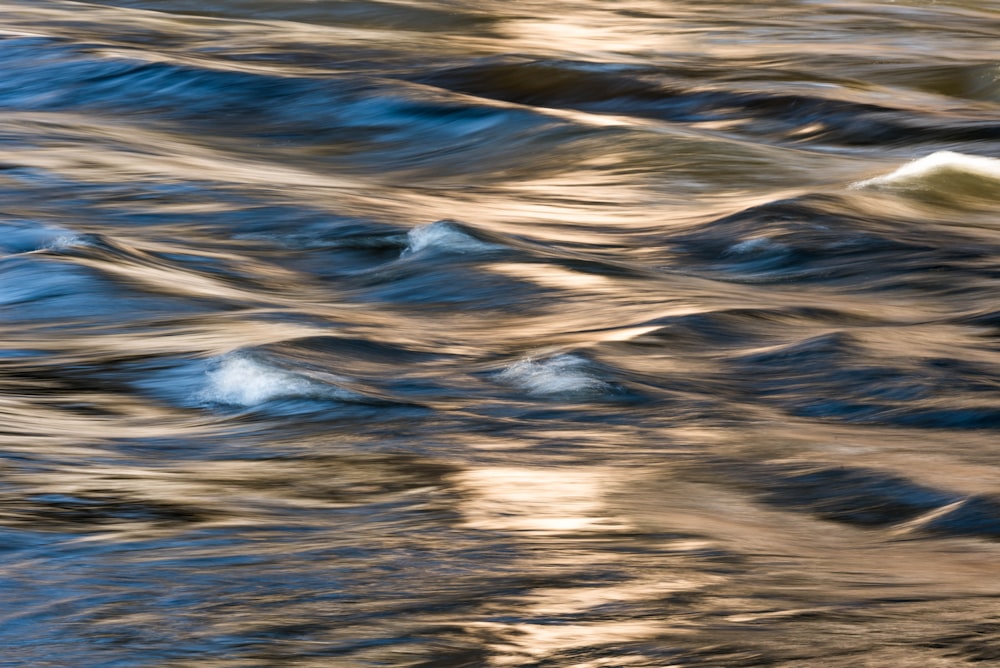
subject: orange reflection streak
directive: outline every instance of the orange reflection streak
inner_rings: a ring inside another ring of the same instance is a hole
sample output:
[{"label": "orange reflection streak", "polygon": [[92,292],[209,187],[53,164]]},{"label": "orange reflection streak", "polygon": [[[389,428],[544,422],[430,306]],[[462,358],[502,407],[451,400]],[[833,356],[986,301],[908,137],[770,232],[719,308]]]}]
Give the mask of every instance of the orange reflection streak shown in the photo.
[{"label": "orange reflection streak", "polygon": [[[608,490],[626,487],[629,471],[609,467],[573,468],[494,467],[464,470],[453,478],[465,497],[461,507],[467,527],[485,531],[512,531],[542,540],[548,552],[543,563],[554,572],[600,561],[605,568],[609,562],[620,562],[619,568],[628,569],[628,557],[595,548],[591,541],[613,540],[612,535],[635,530],[633,523],[606,503]],[[723,579],[709,574],[677,574],[665,580],[654,571],[619,582],[589,586],[538,586],[517,600],[519,622],[476,621],[466,627],[471,635],[488,635],[494,654],[489,665],[512,666],[579,648],[636,641],[669,633],[686,633],[683,623],[673,621],[667,624],[660,618],[623,620],[590,613],[603,606],[633,603],[682,591],[696,591]],[[597,661],[573,665],[607,665]],[[615,665],[629,665],[616,659]]]},{"label": "orange reflection streak", "polygon": [[603,516],[601,497],[608,471],[601,469],[596,471],[573,469],[538,469],[507,467],[469,469],[457,475],[457,485],[468,494],[462,509],[467,527],[485,530],[521,531],[541,534],[586,531],[624,530],[625,526],[618,519]]}]

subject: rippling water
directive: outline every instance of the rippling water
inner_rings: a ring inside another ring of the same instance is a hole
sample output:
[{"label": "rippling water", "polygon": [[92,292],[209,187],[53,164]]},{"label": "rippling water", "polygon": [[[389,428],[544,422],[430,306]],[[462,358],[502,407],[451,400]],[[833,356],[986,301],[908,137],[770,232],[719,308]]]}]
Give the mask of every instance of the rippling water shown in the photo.
[{"label": "rippling water", "polygon": [[871,2],[764,0],[759,2],[396,0],[108,0],[0,0],[0,665],[39,667],[462,666],[617,667],[716,666],[933,667],[1000,662],[1000,5],[990,0]]}]

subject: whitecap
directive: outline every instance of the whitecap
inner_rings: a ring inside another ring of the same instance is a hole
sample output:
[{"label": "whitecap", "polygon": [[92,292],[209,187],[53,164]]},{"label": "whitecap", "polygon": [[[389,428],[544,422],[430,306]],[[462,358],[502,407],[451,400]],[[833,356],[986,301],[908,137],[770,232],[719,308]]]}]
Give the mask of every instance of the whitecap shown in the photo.
[{"label": "whitecap", "polygon": [[1000,159],[947,151],[940,151],[908,163],[888,174],[854,183],[851,188],[895,191],[930,195],[937,198],[952,199],[971,197],[982,199],[1000,200]]},{"label": "whitecap", "polygon": [[574,396],[600,394],[611,389],[610,384],[597,377],[591,363],[584,358],[569,354],[562,354],[542,359],[527,358],[510,365],[496,376],[499,381],[526,391],[534,396]]},{"label": "whitecap", "polygon": [[206,384],[199,396],[201,402],[249,407],[257,406],[273,400],[288,398],[346,398],[350,393],[339,388],[269,364],[244,352],[234,352],[215,359],[211,368],[207,373]]},{"label": "whitecap", "polygon": [[499,247],[483,241],[467,233],[454,223],[450,221],[444,220],[413,228],[407,234],[407,246],[401,255],[405,256],[427,249],[456,253],[468,253],[485,252]]},{"label": "whitecap", "polygon": [[84,244],[84,238],[77,234],[63,228],[32,224],[11,223],[0,223],[0,253],[9,254],[17,254],[28,253],[43,250],[58,250]]}]

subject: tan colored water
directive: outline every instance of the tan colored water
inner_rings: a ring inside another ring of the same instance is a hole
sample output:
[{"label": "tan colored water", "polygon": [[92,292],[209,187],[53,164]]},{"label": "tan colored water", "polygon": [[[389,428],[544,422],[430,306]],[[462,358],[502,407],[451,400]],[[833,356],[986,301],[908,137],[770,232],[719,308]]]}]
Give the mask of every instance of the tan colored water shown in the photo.
[{"label": "tan colored water", "polygon": [[1000,451],[1000,273],[1000,6],[995,2],[604,2],[139,0],[94,2],[0,0],[0,666],[77,667],[535,666],[540,667],[790,666],[927,668],[1000,662]]}]

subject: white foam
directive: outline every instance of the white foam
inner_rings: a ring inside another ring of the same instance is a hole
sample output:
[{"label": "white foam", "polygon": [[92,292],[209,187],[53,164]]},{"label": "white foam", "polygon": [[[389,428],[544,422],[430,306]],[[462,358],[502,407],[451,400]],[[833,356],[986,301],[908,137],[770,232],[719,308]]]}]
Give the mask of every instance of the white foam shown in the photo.
[{"label": "white foam", "polygon": [[87,246],[91,243],[84,237],[68,232],[52,237],[40,250],[44,249],[57,250],[74,247]]},{"label": "white foam", "polygon": [[72,232],[63,228],[16,224],[10,227],[6,225],[0,225],[0,252],[11,254],[27,253],[42,250],[57,250],[85,244],[83,238]]},{"label": "white foam", "polygon": [[505,369],[497,376],[499,381],[522,389],[533,395],[540,396],[578,395],[599,393],[609,389],[609,384],[595,376],[589,362],[585,359],[574,355],[562,354],[550,358],[538,360],[530,358],[518,361]]},{"label": "white foam", "polygon": [[[948,181],[958,178],[979,181],[981,186],[993,189],[1000,187],[1000,159],[965,154],[949,151],[940,151],[908,163],[888,174],[861,181],[850,185],[856,189],[906,189],[929,190],[948,187]],[[1000,194],[993,193],[997,198]]]},{"label": "white foam", "polygon": [[408,246],[403,252],[403,256],[427,249],[431,249],[457,253],[472,253],[490,251],[498,246],[484,242],[469,235],[448,221],[438,221],[433,223],[413,228],[408,232]]},{"label": "white foam", "polygon": [[755,255],[761,253],[772,253],[776,251],[785,251],[786,247],[782,244],[770,238],[761,236],[762,237],[753,237],[737,243],[728,248],[725,253],[727,255]]},{"label": "white foam", "polygon": [[208,372],[206,385],[199,397],[203,402],[252,407],[277,399],[286,398],[313,398],[334,397],[339,394],[336,388],[267,364],[244,353],[236,352],[217,358],[215,367]]}]

